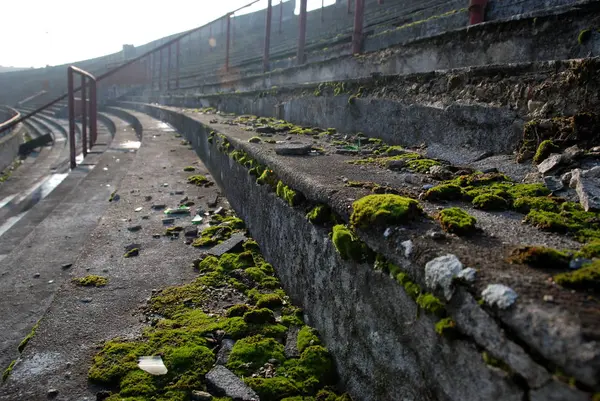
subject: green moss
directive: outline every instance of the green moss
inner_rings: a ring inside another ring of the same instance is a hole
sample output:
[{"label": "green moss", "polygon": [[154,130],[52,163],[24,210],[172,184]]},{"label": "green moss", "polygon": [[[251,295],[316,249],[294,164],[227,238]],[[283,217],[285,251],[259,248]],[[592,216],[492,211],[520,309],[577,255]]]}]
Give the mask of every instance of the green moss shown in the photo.
[{"label": "green moss", "polygon": [[272,169],[265,168],[261,175],[259,177],[256,182],[260,185],[264,185],[266,184],[274,188],[277,186],[277,178]]},{"label": "green moss", "polygon": [[282,181],[278,181],[276,189],[276,193],[279,197],[283,199],[291,206],[296,206],[299,202],[300,198],[297,192],[293,190],[286,185]]},{"label": "green moss", "polygon": [[239,222],[235,220],[222,220],[222,223],[218,224],[219,225],[209,227],[202,231],[199,238],[195,239],[191,246],[198,247],[213,246],[218,244],[230,238],[235,231],[239,231],[238,227]]},{"label": "green moss", "polygon": [[454,320],[450,318],[444,318],[437,322],[435,326],[435,330],[439,335],[446,336],[452,336],[456,330],[456,324]]},{"label": "green moss", "polygon": [[297,347],[300,353],[301,353],[307,348],[314,345],[320,345],[321,342],[316,333],[316,330],[308,326],[303,326],[298,333],[297,340]]},{"label": "green moss", "polygon": [[432,201],[449,200],[459,200],[462,196],[462,190],[460,186],[453,184],[442,184],[428,190],[425,195],[425,199]]},{"label": "green moss", "polygon": [[227,367],[239,375],[249,375],[262,366],[270,359],[276,359],[280,361],[286,360],[283,345],[272,338],[268,338],[261,335],[256,335],[237,341],[231,351]]},{"label": "green moss", "polygon": [[366,256],[366,247],[346,225],[337,225],[333,227],[332,240],[336,249],[344,260],[353,260],[358,262],[363,260]]},{"label": "green moss", "polygon": [[267,308],[263,308],[259,309],[250,310],[243,315],[243,318],[246,323],[253,324],[262,324],[271,323],[271,324],[275,323],[275,318],[273,313],[274,312]]},{"label": "green moss", "polygon": [[586,43],[590,40],[592,35],[592,31],[590,29],[581,30],[578,36],[578,44],[581,45],[585,44]]},{"label": "green moss", "polygon": [[108,279],[104,277],[96,275],[89,275],[84,277],[79,278],[75,278],[71,281],[76,284],[80,286],[85,286],[102,287],[108,284]]},{"label": "green moss", "polygon": [[538,164],[545,160],[551,154],[557,152],[560,148],[554,144],[553,140],[543,140],[538,147],[533,160],[537,164]]},{"label": "green moss", "polygon": [[260,143],[262,141],[260,137],[256,136],[252,137],[247,141],[250,143]]},{"label": "green moss", "polygon": [[404,287],[405,291],[412,299],[416,301],[419,297],[421,293],[421,288],[415,283],[411,281],[406,273],[401,272],[397,274],[395,278],[398,283]]},{"label": "green moss", "polygon": [[472,202],[473,206],[479,209],[492,211],[497,210],[505,210],[509,208],[509,204],[506,199],[498,195],[491,193],[485,193],[475,197]]},{"label": "green moss", "polygon": [[421,173],[427,173],[431,167],[441,165],[439,162],[431,159],[421,158],[409,160],[407,164],[410,170]]},{"label": "green moss", "polygon": [[148,396],[154,394],[157,389],[154,383],[152,375],[149,374],[141,370],[132,370],[120,381],[120,390],[119,395],[124,397],[133,396]]},{"label": "green moss", "polygon": [[416,200],[391,194],[385,194],[383,195],[369,195],[362,198],[353,203],[353,211],[350,220],[352,226],[358,228],[367,228],[376,225],[389,225],[405,223],[422,214],[422,210]]},{"label": "green moss", "polygon": [[452,208],[444,209],[439,214],[439,220],[442,227],[446,231],[460,235],[466,235],[475,231],[476,219],[460,208],[454,207]]},{"label": "green moss", "polygon": [[175,227],[170,227],[165,230],[165,236],[173,236],[178,233],[179,233],[184,230],[183,227],[179,226],[173,226]]},{"label": "green moss", "polygon": [[124,257],[127,258],[134,257],[139,255],[139,248],[132,248],[124,254]]},{"label": "green moss", "polygon": [[254,390],[259,396],[262,401],[278,401],[284,398],[292,396],[302,392],[296,387],[292,381],[283,377],[263,378],[259,377],[257,378],[251,378],[245,379],[246,384]]},{"label": "green moss", "polygon": [[422,293],[417,297],[416,301],[419,307],[430,313],[437,315],[441,314],[445,309],[444,304],[436,297],[430,293]]},{"label": "green moss", "polygon": [[593,258],[599,258],[600,256],[600,241],[596,240],[584,245],[576,255],[576,257],[582,257],[590,259]]},{"label": "green moss", "polygon": [[203,175],[192,175],[187,178],[187,182],[191,184],[193,184],[197,186],[206,186],[211,182]]},{"label": "green moss", "polygon": [[531,246],[522,246],[512,251],[509,261],[513,263],[524,264],[537,268],[556,269],[565,269],[569,267],[570,256],[564,252],[559,251],[551,248]]},{"label": "green moss", "polygon": [[109,202],[115,201],[114,200],[117,194],[117,190],[116,190],[112,192],[109,198]]},{"label": "green moss", "polygon": [[3,371],[2,380],[3,382],[6,381],[12,372],[13,369],[16,362],[16,360],[12,360],[14,361],[11,361],[8,367]]},{"label": "green moss", "polygon": [[216,133],[215,131],[211,131],[208,136],[207,138],[208,142],[208,143],[212,144],[214,140],[214,135],[215,137]]},{"label": "green moss", "polygon": [[183,168],[183,171],[186,172],[190,172],[195,171],[195,167],[193,166],[187,166]]},{"label": "green moss", "polygon": [[494,357],[487,352],[485,350],[482,354],[483,361],[488,365],[502,370],[506,372],[510,373],[511,371],[510,367],[503,361]]},{"label": "green moss", "polygon": [[555,212],[559,212],[560,202],[561,200],[558,198],[547,197],[543,196],[536,197],[525,196],[516,199],[513,204],[513,208],[518,211],[522,213],[528,213],[532,210],[538,210]]},{"label": "green moss", "polygon": [[250,310],[249,306],[245,304],[238,304],[229,308],[226,312],[226,316],[229,317],[240,317]]},{"label": "green moss", "polygon": [[595,259],[593,262],[579,269],[572,272],[558,274],[554,276],[554,281],[558,284],[565,287],[581,290],[591,290],[595,292],[600,292],[600,259]]},{"label": "green moss", "polygon": [[279,295],[274,293],[264,294],[257,300],[256,305],[259,308],[268,308],[272,309],[280,307],[283,305],[283,301]]}]

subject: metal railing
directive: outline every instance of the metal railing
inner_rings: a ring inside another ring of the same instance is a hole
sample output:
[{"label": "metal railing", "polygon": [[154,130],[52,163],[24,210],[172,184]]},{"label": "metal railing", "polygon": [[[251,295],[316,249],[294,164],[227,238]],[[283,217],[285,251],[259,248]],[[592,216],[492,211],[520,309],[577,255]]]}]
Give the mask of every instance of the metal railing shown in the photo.
[{"label": "metal railing", "polygon": [[71,65],[68,69],[68,103],[70,155],[70,164],[71,168],[76,168],[76,152],[75,129],[75,99],[74,78],[75,74],[81,75],[81,102],[80,100],[82,119],[82,128],[81,132],[83,157],[86,157],[88,149],[87,130],[88,119],[87,116],[87,92],[86,88],[89,80],[90,89],[89,110],[89,132],[90,136],[89,145],[91,148],[95,143],[97,136],[97,80],[92,74]]},{"label": "metal railing", "polygon": [[[19,120],[21,116],[21,114],[16,110],[12,108],[7,106],[6,109],[13,113],[14,115],[9,119],[1,123],[0,124],[0,138],[6,135],[11,134],[9,133],[13,131],[11,128],[15,126],[18,122],[16,123],[14,122]],[[9,127],[7,128],[4,127]]]}]

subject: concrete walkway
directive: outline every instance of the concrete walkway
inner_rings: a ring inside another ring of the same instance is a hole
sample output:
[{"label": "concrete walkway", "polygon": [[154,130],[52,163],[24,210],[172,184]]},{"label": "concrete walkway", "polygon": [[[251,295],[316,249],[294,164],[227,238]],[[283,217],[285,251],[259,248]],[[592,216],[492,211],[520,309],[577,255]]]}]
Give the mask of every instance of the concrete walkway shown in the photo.
[{"label": "concrete walkway", "polygon": [[[163,210],[152,210],[152,204],[164,204],[168,207],[176,207],[182,198],[187,197],[198,207],[208,210],[207,201],[217,195],[218,187],[203,188],[188,185],[186,179],[191,174],[208,174],[197,157],[167,125],[142,114],[132,112],[140,121],[144,129],[142,144],[126,175],[118,186],[119,201],[108,204],[108,194],[100,200],[107,209],[96,228],[81,245],[79,257],[68,271],[62,273],[61,278],[63,283],[40,323],[35,335],[24,350],[9,379],[0,390],[0,400],[45,400],[50,387],[59,391],[56,400],[95,400],[98,389],[88,387],[87,372],[97,345],[116,336],[130,337],[139,335],[141,328],[139,308],[152,293],[153,289],[184,283],[196,276],[190,264],[199,253],[197,249],[185,244],[183,239],[171,240],[165,237],[153,238],[153,234],[164,234]],[[109,278],[108,286],[100,288],[77,287],[66,279],[95,274]],[[123,258],[124,246],[133,243],[140,244],[140,256],[132,258]],[[190,216],[184,216],[176,225],[189,225]],[[92,209],[95,218],[103,212],[96,203]],[[190,165],[197,167],[195,172],[184,172],[183,168]],[[127,228],[136,225],[143,227],[138,231],[132,233]],[[96,194],[98,188],[89,185],[89,194]],[[222,199],[217,206],[228,206]],[[32,269],[26,279],[32,281]]]}]

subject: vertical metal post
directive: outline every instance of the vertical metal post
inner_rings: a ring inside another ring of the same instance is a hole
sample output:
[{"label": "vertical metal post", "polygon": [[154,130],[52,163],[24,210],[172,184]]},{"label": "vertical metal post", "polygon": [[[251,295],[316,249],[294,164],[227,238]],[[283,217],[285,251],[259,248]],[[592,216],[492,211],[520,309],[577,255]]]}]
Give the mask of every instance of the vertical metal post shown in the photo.
[{"label": "vertical metal post", "polygon": [[212,28],[212,23],[209,27],[209,51],[213,52],[213,46],[211,44],[211,40],[213,39]]},{"label": "vertical metal post", "polygon": [[347,10],[348,14],[351,14],[351,0],[347,0]]},{"label": "vertical metal post", "polygon": [[176,44],[176,80],[175,85],[176,89],[179,89],[179,79],[180,59],[180,41],[177,41]]},{"label": "vertical metal post", "polygon": [[230,14],[229,14],[225,17],[227,18],[226,39],[226,45],[225,66],[225,71],[227,72],[229,71],[229,67],[230,47],[230,31],[231,27]]},{"label": "vertical metal post", "polygon": [[82,146],[84,158],[87,155],[87,102],[86,83],[86,79],[85,75],[81,75],[81,96],[82,118]]},{"label": "vertical metal post", "polygon": [[298,43],[297,56],[297,64],[300,65],[304,64],[305,60],[305,49],[306,31],[307,9],[307,0],[300,0],[300,8],[299,31]]},{"label": "vertical metal post", "polygon": [[169,45],[168,48],[167,68],[167,90],[170,90],[171,63],[171,51],[172,45]]},{"label": "vertical metal post", "polygon": [[352,50],[353,54],[357,54],[362,51],[363,33],[364,4],[364,0],[355,0],[354,30],[352,40]]},{"label": "vertical metal post", "polygon": [[158,87],[159,91],[162,91],[162,80],[163,60],[163,48],[161,48],[159,53],[159,70],[158,83]]},{"label": "vertical metal post", "polygon": [[97,138],[97,84],[95,80],[90,80],[90,98],[89,102],[90,108],[89,116],[90,134],[90,146],[94,146],[96,142]]},{"label": "vertical metal post", "polygon": [[264,72],[269,71],[269,59],[270,43],[271,29],[272,7],[272,0],[268,0],[267,12],[266,17],[266,23],[265,38],[264,47],[263,68]]},{"label": "vertical metal post", "polygon": [[69,135],[70,157],[70,167],[75,169],[76,165],[76,160],[75,137],[75,122],[74,91],[74,83],[73,70],[70,66],[68,69],[68,101],[69,123]]},{"label": "vertical metal post", "polygon": [[324,21],[324,0],[321,0],[321,23],[325,22]]},{"label": "vertical metal post", "polygon": [[280,5],[279,22],[279,32],[281,35],[282,31],[282,27],[283,11],[283,0],[280,0]]},{"label": "vertical metal post", "polygon": [[384,4],[384,0],[378,0],[378,4],[381,5],[383,5]]}]

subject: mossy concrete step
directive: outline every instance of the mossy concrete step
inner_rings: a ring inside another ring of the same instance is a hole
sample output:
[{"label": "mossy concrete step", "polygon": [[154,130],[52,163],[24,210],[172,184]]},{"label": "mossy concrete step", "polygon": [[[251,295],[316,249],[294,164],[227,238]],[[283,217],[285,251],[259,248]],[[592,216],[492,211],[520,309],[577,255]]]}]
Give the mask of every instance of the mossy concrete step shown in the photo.
[{"label": "mossy concrete step", "polygon": [[[266,138],[259,144],[247,142],[255,133],[228,121],[233,118],[213,115],[188,112],[163,106],[122,103],[165,120],[182,131],[217,178],[235,209],[245,219],[294,300],[298,300],[333,352],[347,387],[359,399],[397,399],[405,394],[418,399],[443,398],[452,399],[521,399],[525,392],[531,400],[542,400],[552,393],[565,400],[586,399],[586,391],[597,391],[600,351],[597,342],[599,305],[583,293],[548,284],[548,273],[506,262],[512,248],[525,244],[543,244],[561,248],[576,248],[578,243],[564,236],[549,234],[521,223],[518,214],[485,212],[460,204],[476,219],[482,232],[474,237],[430,235],[440,227],[431,219],[418,219],[411,223],[357,228],[351,235],[392,264],[375,270],[372,265],[343,260],[327,236],[327,226],[312,225],[304,216],[314,204],[325,204],[344,222],[351,222],[352,202],[369,193],[368,186],[348,186],[349,182],[374,183],[412,198],[422,191],[423,181],[415,185],[406,183],[406,174],[394,173],[369,164],[351,165],[358,157],[330,154],[327,144],[311,137],[295,136],[294,141],[313,144],[323,156],[276,156],[271,140],[285,141],[285,137]],[[463,267],[476,267],[476,281],[456,287],[450,300],[437,290],[441,282],[426,277],[434,258],[454,254]],[[440,308],[445,310],[463,336],[459,341],[436,334],[434,328]],[[498,299],[492,284],[504,284],[516,291],[517,298],[513,306]],[[578,390],[552,378],[557,367],[573,380]],[[508,369],[529,384],[524,387],[518,382],[496,375],[503,369]],[[283,191],[269,188],[279,180],[298,196],[281,198]],[[436,216],[437,204],[422,200],[421,206],[427,215]],[[248,172],[251,165],[268,168],[258,181]],[[371,377],[373,383],[382,382],[382,386],[365,386],[364,377]],[[482,295],[484,302],[484,308],[476,303]],[[545,301],[548,294],[556,303]],[[502,310],[492,305],[510,306]],[[397,382],[398,374],[406,379]]]}]

